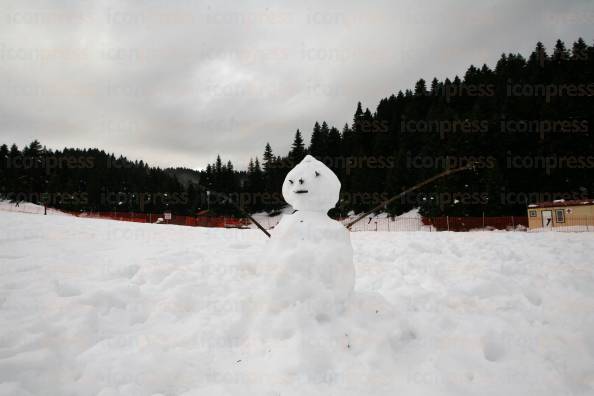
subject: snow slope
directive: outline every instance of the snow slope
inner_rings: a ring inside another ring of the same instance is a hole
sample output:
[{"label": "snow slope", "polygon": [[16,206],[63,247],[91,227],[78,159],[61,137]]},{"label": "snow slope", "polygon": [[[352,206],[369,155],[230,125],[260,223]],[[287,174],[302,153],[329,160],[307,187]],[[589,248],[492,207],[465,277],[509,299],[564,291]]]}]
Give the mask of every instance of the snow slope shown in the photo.
[{"label": "snow slope", "polygon": [[[44,214],[44,210],[45,210],[43,206],[34,204],[29,202],[20,202],[18,207],[16,203],[5,200],[0,200],[0,211],[17,212],[21,213]],[[52,208],[47,208],[47,215],[59,215],[68,216],[70,215],[60,211]]]},{"label": "snow slope", "polygon": [[[61,216],[0,212],[0,395],[344,395],[503,395],[590,395],[594,392],[594,239],[588,234],[496,232],[456,233],[352,232],[357,274],[356,290],[361,293],[379,293],[392,303],[405,331],[382,349],[364,350],[352,345],[352,360],[366,363],[336,372],[321,372],[317,378],[269,376],[265,355],[252,360],[262,348],[257,340],[242,341],[230,335],[247,306],[259,304],[253,298],[255,287],[270,268],[259,260],[267,238],[257,230],[213,229],[119,222]],[[311,343],[340,342],[344,340],[311,339]],[[371,330],[374,324],[373,316],[366,319]]]}]

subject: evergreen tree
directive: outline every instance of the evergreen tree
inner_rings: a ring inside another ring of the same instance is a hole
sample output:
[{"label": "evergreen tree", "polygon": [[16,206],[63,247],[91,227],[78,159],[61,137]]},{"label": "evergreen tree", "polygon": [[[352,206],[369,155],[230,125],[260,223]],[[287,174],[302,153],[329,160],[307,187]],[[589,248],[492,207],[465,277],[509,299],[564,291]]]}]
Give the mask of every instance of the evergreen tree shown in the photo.
[{"label": "evergreen tree", "polygon": [[321,158],[325,155],[328,155],[329,131],[328,124],[324,121],[321,126],[318,122],[315,123],[312,134],[310,144],[308,151],[310,154],[317,158]]},{"label": "evergreen tree", "polygon": [[[546,49],[542,42],[538,42],[535,49],[529,57],[528,61],[528,65],[531,75],[537,73],[537,68],[544,68],[548,61],[549,61],[549,57],[547,53]],[[501,71],[496,68],[496,72],[500,73]]]},{"label": "evergreen tree", "polygon": [[552,56],[552,60],[555,62],[559,63],[563,61],[568,60],[570,57],[569,52],[566,48],[564,42],[560,40],[557,40],[554,51]]},{"label": "evergreen tree", "polygon": [[321,133],[321,128],[320,123],[316,122],[313,128],[312,134],[311,136],[310,145],[308,149],[309,154],[313,155],[314,157],[318,157],[323,154],[324,150]]},{"label": "evergreen tree", "polygon": [[217,155],[217,156],[214,169],[215,169],[215,173],[219,174],[222,173],[223,166],[222,165],[222,161],[220,155]]},{"label": "evergreen tree", "polygon": [[305,148],[303,139],[301,133],[299,129],[297,129],[289,154],[289,158],[293,166],[299,163],[305,156]]},{"label": "evergreen tree", "polygon": [[8,146],[5,144],[0,145],[0,199],[5,199],[7,191],[8,176],[7,172],[8,168],[9,152]]},{"label": "evergreen tree", "polygon": [[416,96],[426,96],[427,94],[427,92],[426,83],[424,79],[419,79],[415,85],[415,89],[414,94]]},{"label": "evergreen tree", "polygon": [[263,156],[263,162],[264,172],[268,174],[270,173],[274,166],[274,155],[271,147],[269,143],[266,143],[265,150]]},{"label": "evergreen tree", "polygon": [[438,82],[437,78],[434,78],[431,83],[431,88],[430,92],[432,96],[435,96],[439,94],[439,80]]},{"label": "evergreen tree", "polygon": [[571,59],[573,60],[582,61],[587,59],[587,53],[588,47],[584,40],[580,38],[573,44],[571,52]]}]

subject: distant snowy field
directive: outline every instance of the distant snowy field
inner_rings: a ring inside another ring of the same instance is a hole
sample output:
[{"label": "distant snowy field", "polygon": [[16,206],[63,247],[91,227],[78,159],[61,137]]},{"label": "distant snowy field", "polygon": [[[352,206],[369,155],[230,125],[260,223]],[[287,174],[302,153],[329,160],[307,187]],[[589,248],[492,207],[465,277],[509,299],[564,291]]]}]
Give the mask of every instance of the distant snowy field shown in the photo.
[{"label": "distant snowy field", "polygon": [[262,272],[259,258],[267,238],[257,230],[213,229],[133,223],[0,211],[0,395],[340,395],[590,395],[594,394],[594,239],[591,234],[499,232],[441,233],[416,232],[404,233],[361,232],[353,234],[358,292],[378,292],[391,302],[410,330],[408,336],[381,351],[369,351],[364,362],[375,362],[355,372],[324,373],[317,381],[289,381],[268,376],[264,367],[251,367],[244,344],[225,335],[235,325]]}]

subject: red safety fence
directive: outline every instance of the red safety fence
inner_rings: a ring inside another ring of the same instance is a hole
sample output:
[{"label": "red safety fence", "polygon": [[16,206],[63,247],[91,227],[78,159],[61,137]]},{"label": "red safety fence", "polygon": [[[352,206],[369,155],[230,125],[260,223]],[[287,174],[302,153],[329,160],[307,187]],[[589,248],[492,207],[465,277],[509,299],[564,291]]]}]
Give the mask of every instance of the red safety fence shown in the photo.
[{"label": "red safety fence", "polygon": [[[360,221],[351,227],[351,231],[454,231],[487,230],[491,229],[504,230],[525,230],[528,226],[528,218],[524,216],[476,217],[418,217],[371,217]],[[78,217],[108,219],[113,220],[146,223],[168,224],[220,228],[252,228],[255,226],[246,218],[198,216],[189,216],[171,215],[171,219],[165,219],[164,214],[129,212],[66,212]],[[264,218],[257,220],[267,229],[274,228],[279,221],[279,217]],[[351,219],[340,219],[346,225]]]},{"label": "red safety fence", "polygon": [[65,211],[65,212],[78,217],[105,219],[121,221],[126,221],[142,223],[169,224],[189,226],[214,227],[217,228],[246,228],[251,224],[248,218],[223,217],[199,217],[175,215],[172,214],[170,219],[166,219],[164,214],[129,212],[81,212]]}]

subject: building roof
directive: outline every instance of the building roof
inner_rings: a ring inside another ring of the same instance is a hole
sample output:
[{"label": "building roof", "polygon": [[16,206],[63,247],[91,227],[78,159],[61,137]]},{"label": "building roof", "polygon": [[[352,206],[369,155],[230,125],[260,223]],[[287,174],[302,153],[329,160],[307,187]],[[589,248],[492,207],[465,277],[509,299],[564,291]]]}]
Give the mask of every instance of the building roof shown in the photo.
[{"label": "building roof", "polygon": [[565,200],[561,199],[561,200],[550,201],[531,204],[528,205],[529,208],[541,208],[560,207],[577,206],[594,205],[594,199],[572,200]]}]

